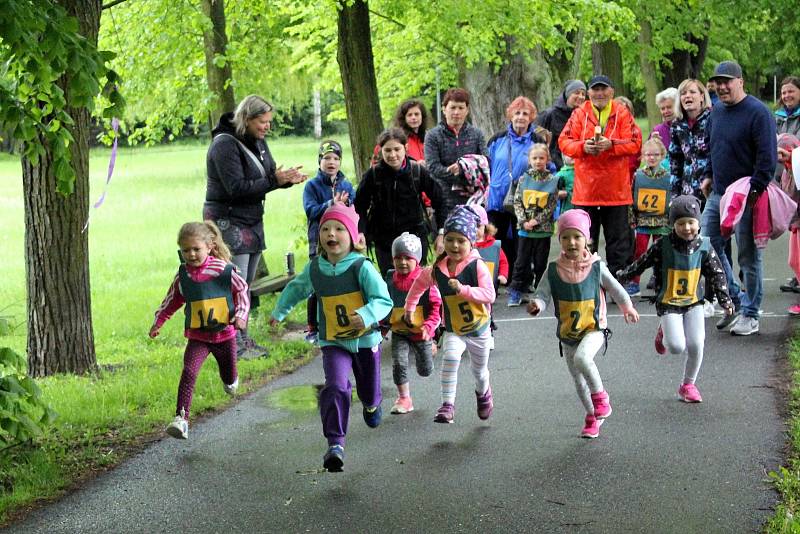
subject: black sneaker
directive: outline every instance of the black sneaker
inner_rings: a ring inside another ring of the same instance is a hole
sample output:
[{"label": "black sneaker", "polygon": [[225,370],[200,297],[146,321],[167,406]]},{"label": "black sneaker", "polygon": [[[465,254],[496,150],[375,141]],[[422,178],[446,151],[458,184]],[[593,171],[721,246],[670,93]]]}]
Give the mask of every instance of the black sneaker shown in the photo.
[{"label": "black sneaker", "polygon": [[721,319],[716,323],[716,329],[721,330],[734,326],[741,316],[741,312],[738,310],[731,315],[723,315]]},{"label": "black sneaker", "polygon": [[797,279],[793,277],[787,281],[787,283],[780,285],[780,291],[785,292],[789,292],[800,293],[800,284]]},{"label": "black sneaker", "polygon": [[374,428],[378,427],[381,421],[382,417],[382,409],[380,405],[372,408],[363,407],[363,417],[365,422],[370,428]]},{"label": "black sneaker", "polygon": [[343,464],[344,450],[341,445],[331,445],[324,456],[323,463],[323,467],[329,472],[343,472]]}]

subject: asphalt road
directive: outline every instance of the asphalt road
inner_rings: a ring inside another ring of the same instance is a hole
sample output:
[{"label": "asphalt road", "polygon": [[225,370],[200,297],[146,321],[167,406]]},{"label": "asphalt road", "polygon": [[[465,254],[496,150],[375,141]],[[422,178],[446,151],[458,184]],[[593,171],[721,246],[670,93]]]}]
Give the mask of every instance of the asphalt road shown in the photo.
[{"label": "asphalt road", "polygon": [[[541,320],[527,317],[523,308],[506,308],[504,296],[498,300],[496,347],[489,362],[496,405],[494,415],[484,423],[476,417],[472,375],[462,362],[454,425],[433,424],[432,419],[439,402],[438,372],[427,380],[411,375],[415,412],[402,416],[386,414],[382,426],[370,430],[362,421],[360,403],[354,402],[343,474],[320,472],[325,445],[318,416],[310,402],[288,409],[276,406],[275,397],[286,392],[306,392],[324,380],[320,360],[276,381],[217,416],[192,427],[189,442],[166,438],[71,496],[35,512],[8,532],[714,532],[752,532],[760,529],[778,498],[766,476],[781,463],[785,437],[779,384],[784,339],[793,321],[783,313],[795,297],[777,292],[787,273],[785,238],[767,248],[764,313],[760,335],[740,339],[717,331],[708,319],[705,360],[697,383],[705,402],[693,405],[679,402],[676,392],[682,375],[683,357],[655,355],[652,342],[657,323],[652,305],[637,303],[642,319],[638,325],[625,325],[615,305],[610,307],[612,335],[608,354],[597,361],[614,409],[596,441],[578,438],[584,416],[564,361],[558,355],[551,308]],[[383,366],[384,411],[388,412],[395,395],[387,349]]]}]

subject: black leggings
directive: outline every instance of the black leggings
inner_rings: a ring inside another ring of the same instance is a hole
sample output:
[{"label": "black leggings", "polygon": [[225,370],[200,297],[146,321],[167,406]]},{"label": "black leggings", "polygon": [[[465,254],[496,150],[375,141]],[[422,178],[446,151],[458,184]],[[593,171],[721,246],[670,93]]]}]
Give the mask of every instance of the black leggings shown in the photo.
[{"label": "black leggings", "polygon": [[551,237],[523,237],[519,236],[518,242],[519,242],[514,270],[514,275],[509,288],[521,292],[527,292],[532,283],[537,288],[546,269],[551,245]]}]

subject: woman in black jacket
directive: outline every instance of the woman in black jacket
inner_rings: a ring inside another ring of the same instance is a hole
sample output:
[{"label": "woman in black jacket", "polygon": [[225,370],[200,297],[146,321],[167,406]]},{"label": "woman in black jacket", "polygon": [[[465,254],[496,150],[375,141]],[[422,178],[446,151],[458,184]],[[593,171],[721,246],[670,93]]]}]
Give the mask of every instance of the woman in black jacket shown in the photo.
[{"label": "woman in black jacket", "polygon": [[374,249],[379,268],[383,275],[393,267],[391,248],[393,240],[406,230],[420,237],[423,245],[422,264],[426,260],[431,227],[420,195],[423,191],[430,199],[438,229],[442,228],[446,214],[444,209],[441,189],[425,167],[408,158],[406,152],[407,135],[400,128],[390,128],[380,134],[377,142],[380,148],[380,161],[363,175],[356,192],[354,206],[360,217],[360,230],[364,233],[369,247]]},{"label": "woman in black jacket", "polygon": [[[303,182],[308,177],[300,172],[301,166],[291,167],[285,170],[276,166],[264,138],[271,126],[273,107],[261,97],[251,94],[241,101],[234,112],[222,115],[217,126],[212,132],[213,139],[207,154],[207,186],[203,215],[203,219],[215,221],[233,255],[232,262],[236,265],[248,284],[252,283],[265,243],[263,220],[265,195],[270,191]],[[240,350],[254,345],[245,332],[239,342]]]}]

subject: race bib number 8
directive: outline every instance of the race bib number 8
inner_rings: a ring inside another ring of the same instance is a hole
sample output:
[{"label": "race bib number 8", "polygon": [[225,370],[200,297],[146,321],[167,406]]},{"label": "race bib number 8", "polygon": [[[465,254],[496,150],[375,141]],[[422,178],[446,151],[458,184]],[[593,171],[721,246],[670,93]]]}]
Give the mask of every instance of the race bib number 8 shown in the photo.
[{"label": "race bib number 8", "polygon": [[488,321],[488,312],[485,306],[465,300],[461,297],[457,295],[449,295],[444,297],[449,315],[450,323],[454,333],[461,335],[466,334],[476,331]]},{"label": "race bib number 8", "polygon": [[543,209],[547,207],[549,193],[541,191],[531,190],[530,189],[523,192],[523,205],[525,208],[536,207]]},{"label": "race bib number 8", "polygon": [[665,190],[657,189],[651,189],[643,188],[638,190],[638,193],[636,201],[637,205],[637,211],[641,213],[646,213],[656,215],[660,215],[666,213],[667,192]]},{"label": "race bib number 8", "polygon": [[415,309],[412,315],[412,325],[408,325],[404,320],[404,308],[394,307],[391,312],[390,320],[391,330],[403,334],[418,334],[422,332],[422,325],[424,321],[423,307],[418,305]]},{"label": "race bib number 8", "polygon": [[226,297],[219,297],[196,301],[191,302],[190,307],[191,318],[190,325],[190,329],[213,330],[219,330],[230,322],[230,312]]},{"label": "race bib number 8", "polygon": [[667,282],[662,303],[671,305],[684,306],[697,302],[698,300],[696,293],[701,273],[700,268],[689,270],[682,270],[668,269]]},{"label": "race bib number 8", "polygon": [[357,291],[341,295],[324,297],[320,297],[323,312],[325,320],[325,339],[329,340],[338,339],[352,339],[361,336],[366,330],[358,330],[352,327],[349,317],[356,310],[364,306],[363,297],[361,291]]},{"label": "race bib number 8", "polygon": [[581,301],[559,301],[559,319],[560,323],[559,327],[560,337],[567,339],[580,339],[583,333],[587,331],[595,330],[597,326],[594,315],[595,309],[595,299],[590,299]]}]

